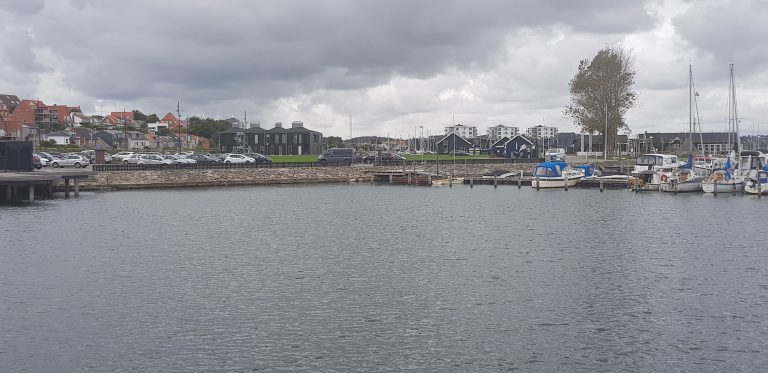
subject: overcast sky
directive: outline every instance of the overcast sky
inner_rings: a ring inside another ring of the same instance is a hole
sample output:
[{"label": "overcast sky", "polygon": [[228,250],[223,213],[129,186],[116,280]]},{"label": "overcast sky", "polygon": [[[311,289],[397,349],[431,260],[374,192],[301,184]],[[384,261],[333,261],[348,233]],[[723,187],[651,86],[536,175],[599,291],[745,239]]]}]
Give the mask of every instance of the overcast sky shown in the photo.
[{"label": "overcast sky", "polygon": [[277,121],[303,120],[308,128],[348,138],[350,112],[353,135],[407,135],[421,124],[428,133],[437,134],[452,122],[478,126],[482,134],[489,125],[502,124],[525,128],[539,124],[554,125],[567,132],[577,128],[561,114],[569,98],[568,85],[581,59],[590,58],[605,45],[624,45],[636,59],[638,102],[628,121],[633,134],[648,131],[688,131],[688,64],[693,64],[704,131],[725,130],[729,62],[735,64],[742,133],[751,134],[754,123],[766,119],[761,132],[768,133],[768,47],[768,1],[671,1],[569,0],[550,1],[352,0],[211,0],[207,1],[113,0],[0,0],[0,92],[57,104],[80,105],[87,114],[126,109],[161,114],[175,110],[178,99],[183,116],[244,117],[270,128]]}]

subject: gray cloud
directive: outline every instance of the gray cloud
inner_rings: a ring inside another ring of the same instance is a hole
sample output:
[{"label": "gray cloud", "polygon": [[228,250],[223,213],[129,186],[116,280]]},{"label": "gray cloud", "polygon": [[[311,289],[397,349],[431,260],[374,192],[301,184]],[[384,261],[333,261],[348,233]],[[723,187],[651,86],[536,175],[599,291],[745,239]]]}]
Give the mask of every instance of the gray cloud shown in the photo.
[{"label": "gray cloud", "polygon": [[[275,120],[307,119],[319,127],[338,132],[350,111],[370,130],[408,128],[415,121],[431,125],[445,124],[453,112],[472,122],[502,121],[523,126],[545,120],[566,126],[561,112],[568,99],[567,85],[580,59],[587,58],[606,43],[624,43],[637,49],[638,85],[644,100],[631,118],[642,125],[679,119],[672,102],[658,102],[659,112],[654,112],[655,97],[683,97],[688,62],[695,63],[702,90],[724,88],[725,67],[719,65],[731,54],[744,64],[744,81],[763,67],[766,48],[754,35],[765,35],[759,21],[765,14],[765,6],[721,6],[716,2],[686,7],[676,0],[630,1],[591,0],[585,1],[488,0],[479,2],[418,0],[370,1],[336,0],[302,1],[151,1],[83,0],[18,2],[0,0],[1,29],[7,38],[0,38],[1,81],[18,94],[64,102],[75,98],[91,102],[69,102],[88,108],[97,100],[159,113],[172,110],[179,99],[189,113],[228,116],[247,110],[266,123]],[[684,9],[672,22],[672,33],[664,32],[666,7]],[[718,14],[728,14],[742,22],[728,20]]]}]

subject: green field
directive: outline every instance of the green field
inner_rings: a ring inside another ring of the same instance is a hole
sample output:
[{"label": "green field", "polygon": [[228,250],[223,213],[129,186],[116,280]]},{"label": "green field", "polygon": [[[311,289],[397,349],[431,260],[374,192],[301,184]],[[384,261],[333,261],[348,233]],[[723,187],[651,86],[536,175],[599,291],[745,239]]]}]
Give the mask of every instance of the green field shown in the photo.
[{"label": "green field", "polygon": [[[417,161],[426,160],[431,161],[436,160],[447,161],[451,161],[455,158],[452,156],[446,155],[416,155],[410,154],[412,155],[406,155],[405,157],[407,161]],[[471,155],[467,156],[455,156],[456,161],[467,159],[488,159],[492,157],[485,155]]]},{"label": "green field", "polygon": [[274,163],[303,163],[318,162],[318,156],[314,155],[267,155],[272,159]]}]

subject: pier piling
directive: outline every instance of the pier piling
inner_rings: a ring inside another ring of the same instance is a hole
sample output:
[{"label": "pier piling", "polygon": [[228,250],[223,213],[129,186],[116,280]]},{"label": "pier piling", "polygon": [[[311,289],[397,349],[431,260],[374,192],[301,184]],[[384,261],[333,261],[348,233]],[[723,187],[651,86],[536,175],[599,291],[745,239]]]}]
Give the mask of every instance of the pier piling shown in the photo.
[{"label": "pier piling", "polygon": [[494,188],[497,188],[498,184],[498,179],[497,175],[494,175]]},{"label": "pier piling", "polygon": [[517,185],[518,189],[520,189],[522,185],[523,173],[523,171],[520,171],[520,175],[518,179]]},{"label": "pier piling", "polygon": [[599,184],[599,191],[602,192],[604,191],[604,181],[601,177]]}]

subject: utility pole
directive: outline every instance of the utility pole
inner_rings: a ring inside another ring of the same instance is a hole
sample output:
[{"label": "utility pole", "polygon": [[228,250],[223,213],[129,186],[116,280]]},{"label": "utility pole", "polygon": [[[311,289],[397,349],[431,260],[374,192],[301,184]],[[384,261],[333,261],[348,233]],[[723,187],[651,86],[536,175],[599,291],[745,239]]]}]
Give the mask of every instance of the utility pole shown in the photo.
[{"label": "utility pole", "polygon": [[181,154],[182,150],[182,145],[181,130],[180,101],[177,101],[177,120],[179,121],[178,125],[178,129],[179,149],[179,154]]}]

